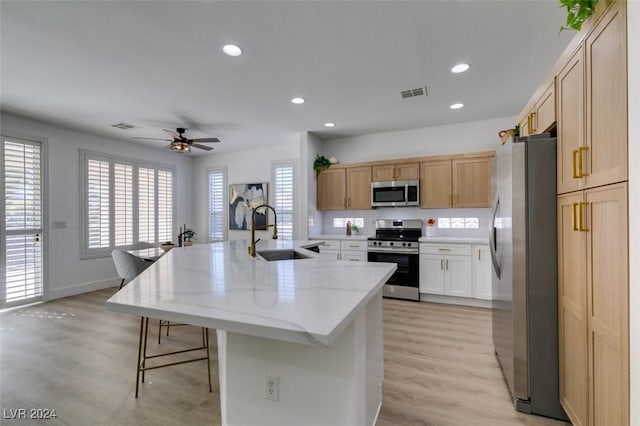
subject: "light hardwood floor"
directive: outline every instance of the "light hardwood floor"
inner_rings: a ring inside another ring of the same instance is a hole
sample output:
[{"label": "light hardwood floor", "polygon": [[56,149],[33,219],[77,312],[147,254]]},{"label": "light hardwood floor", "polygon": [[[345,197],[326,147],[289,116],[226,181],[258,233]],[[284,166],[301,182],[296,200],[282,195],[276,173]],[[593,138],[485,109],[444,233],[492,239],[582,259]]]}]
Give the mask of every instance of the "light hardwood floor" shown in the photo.
[{"label": "light hardwood floor", "polygon": [[[211,332],[213,393],[208,392],[205,363],[200,362],[147,372],[147,383],[141,386],[140,398],[134,399],[136,355],[140,319],[106,311],[104,303],[116,289],[107,289],[0,314],[0,404],[4,414],[10,409],[48,408],[56,410],[57,418],[36,423],[51,425],[187,425],[220,424],[219,395],[214,332]],[[554,420],[518,413],[512,408],[491,344],[489,311],[477,308],[400,301],[384,299],[384,316],[385,381],[383,387],[383,406],[377,425],[564,425]],[[156,341],[157,325],[155,321],[149,351],[178,349],[199,342],[200,332],[196,327],[172,328],[170,338],[164,338],[159,349]],[[0,419],[1,424],[33,424],[31,420]]]}]

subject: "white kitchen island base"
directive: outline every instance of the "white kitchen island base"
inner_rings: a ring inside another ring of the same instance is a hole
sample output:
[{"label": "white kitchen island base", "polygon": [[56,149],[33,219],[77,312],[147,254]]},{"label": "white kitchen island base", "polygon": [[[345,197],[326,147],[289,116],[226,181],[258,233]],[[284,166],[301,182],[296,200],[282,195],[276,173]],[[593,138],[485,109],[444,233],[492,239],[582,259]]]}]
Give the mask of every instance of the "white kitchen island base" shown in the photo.
[{"label": "white kitchen island base", "polygon": [[[382,310],[382,290],[357,312],[353,321],[329,347],[319,347],[218,330],[218,352],[222,425],[233,425],[374,425],[381,406],[383,373]],[[266,384],[267,376],[278,378],[279,384],[278,402],[266,398]]]}]

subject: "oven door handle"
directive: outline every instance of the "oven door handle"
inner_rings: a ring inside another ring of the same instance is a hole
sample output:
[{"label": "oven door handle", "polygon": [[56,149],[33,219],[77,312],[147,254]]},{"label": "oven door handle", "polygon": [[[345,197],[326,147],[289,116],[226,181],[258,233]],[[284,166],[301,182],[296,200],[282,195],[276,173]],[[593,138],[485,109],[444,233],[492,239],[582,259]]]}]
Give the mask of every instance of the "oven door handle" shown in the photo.
[{"label": "oven door handle", "polygon": [[369,253],[390,254],[414,254],[418,256],[419,252],[418,250],[410,249],[395,249],[391,250],[377,249],[368,249],[367,252]]}]

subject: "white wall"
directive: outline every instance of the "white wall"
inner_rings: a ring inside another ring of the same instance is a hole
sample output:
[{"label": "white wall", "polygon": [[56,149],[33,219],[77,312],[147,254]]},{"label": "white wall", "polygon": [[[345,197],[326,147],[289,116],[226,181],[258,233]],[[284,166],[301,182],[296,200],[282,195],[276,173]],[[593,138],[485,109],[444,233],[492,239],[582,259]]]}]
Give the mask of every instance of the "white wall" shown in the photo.
[{"label": "white wall", "polygon": [[[173,165],[177,168],[177,188],[188,188],[191,177],[191,159],[166,151],[144,147],[133,143],[122,142],[6,113],[1,114],[2,132],[8,131],[28,137],[43,138],[47,139],[48,158],[47,170],[48,194],[48,239],[44,241],[48,249],[48,273],[45,285],[45,298],[56,298],[107,287],[119,282],[111,257],[84,260],[80,260],[80,170],[79,149],[85,149],[125,157]],[[178,190],[178,223],[192,223],[192,204],[191,191]],[[52,221],[66,221],[66,229],[52,229]]]},{"label": "white wall", "polygon": [[630,425],[640,425],[640,263],[640,225],[636,219],[640,210],[640,170],[637,166],[640,155],[640,130],[637,124],[640,113],[640,1],[636,0],[627,2],[628,60],[628,104],[629,142],[628,163],[629,223],[630,305],[630,402]]},{"label": "white wall", "polygon": [[[208,232],[207,192],[207,169],[213,167],[227,167],[227,184],[269,182],[269,202],[271,202],[272,194],[271,169],[272,161],[285,160],[294,160],[299,163],[300,153],[300,141],[298,135],[292,135],[288,140],[284,140],[282,145],[259,149],[219,153],[214,152],[208,155],[196,157],[194,161],[192,179],[193,207],[196,232],[204,237],[199,241],[206,241],[206,236]],[[228,230],[228,217],[225,217],[225,224],[227,231],[227,240],[250,239],[250,231]],[[270,238],[270,232],[260,231],[256,233],[261,239]],[[300,191],[300,177],[301,173],[297,173],[296,186]],[[296,215],[300,215],[300,211],[296,211]],[[299,165],[296,170],[301,169]]]},{"label": "white wall", "polygon": [[422,156],[442,155],[494,150],[498,148],[500,142],[497,134],[501,130],[514,127],[516,123],[516,117],[500,118],[457,124],[431,127],[329,140],[325,141],[323,154],[327,157],[335,156],[341,163],[349,163],[363,161],[371,161]]},{"label": "white wall", "polygon": [[301,192],[301,204],[307,205],[302,210],[302,219],[306,222],[300,224],[303,231],[300,238],[305,239],[310,235],[316,235],[322,232],[322,213],[317,210],[316,202],[317,186],[317,175],[313,167],[315,157],[323,151],[323,141],[316,135],[307,132],[301,134],[300,140],[301,166],[301,186],[307,190],[303,195]]}]

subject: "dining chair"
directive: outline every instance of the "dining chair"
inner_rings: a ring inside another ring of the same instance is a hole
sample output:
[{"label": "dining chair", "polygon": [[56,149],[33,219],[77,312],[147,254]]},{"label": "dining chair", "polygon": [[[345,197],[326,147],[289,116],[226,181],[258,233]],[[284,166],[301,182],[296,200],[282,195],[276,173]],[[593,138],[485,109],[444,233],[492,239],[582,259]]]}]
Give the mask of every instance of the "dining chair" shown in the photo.
[{"label": "dining chair", "polygon": [[139,250],[151,248],[157,247],[155,245],[149,242],[145,241],[141,241],[131,245],[130,250]]},{"label": "dining chair", "polygon": [[121,289],[124,285],[125,281],[133,279],[154,263],[150,262],[144,260],[125,251],[119,250],[112,250],[112,256],[118,275],[122,280],[119,288]]}]

